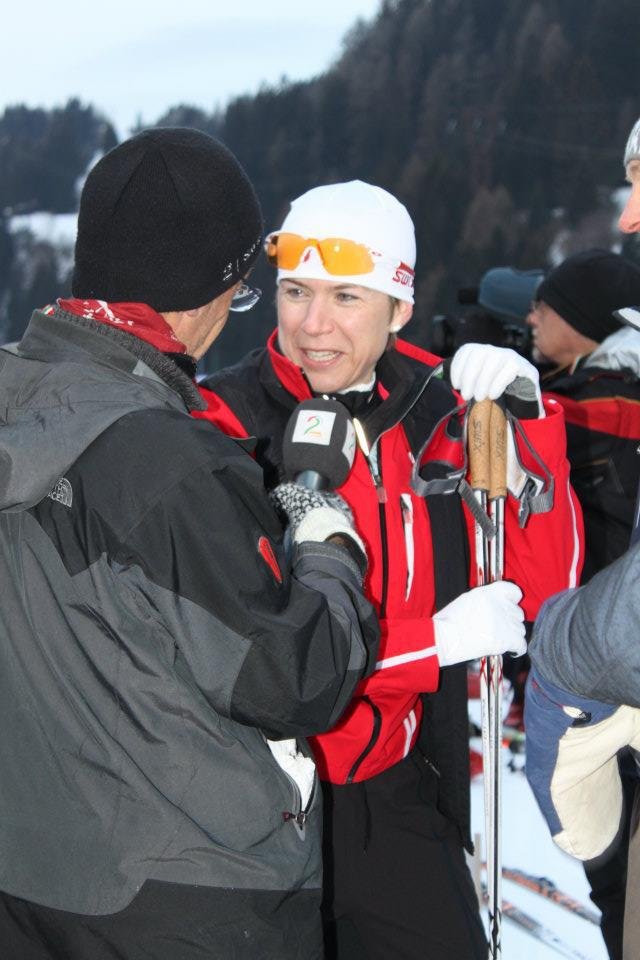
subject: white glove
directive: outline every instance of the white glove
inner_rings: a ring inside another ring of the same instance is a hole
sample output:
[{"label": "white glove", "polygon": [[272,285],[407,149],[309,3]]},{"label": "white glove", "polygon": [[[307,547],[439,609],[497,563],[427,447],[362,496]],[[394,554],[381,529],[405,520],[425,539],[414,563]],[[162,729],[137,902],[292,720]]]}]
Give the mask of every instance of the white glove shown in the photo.
[{"label": "white glove", "polygon": [[517,656],[524,654],[527,648],[525,639],[524,614],[519,604],[523,594],[518,586],[508,581],[499,582],[477,587],[462,594],[433,616],[435,641],[439,663],[442,667],[491,655],[498,655],[508,651]]},{"label": "white glove", "polygon": [[498,399],[504,392],[524,401],[537,401],[539,414],[544,416],[539,383],[539,373],[533,365],[514,350],[485,344],[468,343],[460,347],[456,352],[451,362],[450,377],[451,385],[467,400]]},{"label": "white glove", "polygon": [[347,503],[340,495],[333,492],[311,490],[292,481],[282,483],[271,491],[270,497],[284,524],[289,524],[292,541],[298,543],[309,540],[324,541],[330,537],[339,534],[349,537],[358,547],[366,560],[366,547],[354,528],[353,516]]},{"label": "white glove", "polygon": [[309,757],[304,756],[300,751],[296,739],[290,739],[275,741],[267,738],[266,742],[277,763],[294,781],[297,785],[301,796],[301,809],[305,810],[311,796],[315,780],[316,770],[314,761]]},{"label": "white glove", "polygon": [[623,793],[618,764],[618,752],[628,746],[637,751],[640,746],[640,709],[624,705],[618,706],[580,697],[547,681],[534,663],[527,680],[525,704],[525,722],[527,737],[526,776],[556,844],[567,853],[582,860],[589,860],[603,853],[616,837],[624,808]]}]

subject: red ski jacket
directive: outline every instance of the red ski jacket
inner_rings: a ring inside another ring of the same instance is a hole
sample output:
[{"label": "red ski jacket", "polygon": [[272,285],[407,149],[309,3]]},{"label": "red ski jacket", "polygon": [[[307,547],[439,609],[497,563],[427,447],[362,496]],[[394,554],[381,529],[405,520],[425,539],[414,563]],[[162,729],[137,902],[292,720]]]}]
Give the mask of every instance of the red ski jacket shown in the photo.
[{"label": "red ski jacket", "polygon": [[[378,404],[360,419],[377,455],[377,462],[358,449],[352,471],[339,491],[351,506],[359,534],[366,543],[369,561],[365,590],[378,611],[382,633],[376,672],[358,686],[355,698],[334,728],[311,739],[321,778],[341,784],[369,779],[401,760],[416,743],[423,714],[421,695],[444,687],[434,644],[433,612],[474,584],[473,521],[457,495],[418,496],[409,485],[414,459],[438,422],[461,402],[448,385],[435,378],[420,393],[420,386],[439,359],[408,343],[397,340],[396,349],[385,352],[377,367]],[[510,497],[506,508],[506,538],[505,577],[521,585],[526,619],[533,620],[544,598],[577,582],[582,559],[582,527],[580,509],[569,485],[563,412],[558,402],[550,401],[544,419],[521,421],[525,436],[555,479],[553,511],[530,516],[524,530],[518,526],[518,503]],[[200,386],[209,410],[203,414],[232,436],[257,437],[256,456],[264,468],[269,487],[281,480],[281,440],[287,420],[298,402],[312,395],[301,370],[278,352],[274,333],[264,350],[255,351],[234,367],[214,374]],[[443,722],[438,765],[448,763],[446,743],[456,724],[466,751],[468,738],[464,695],[453,698],[447,693],[447,709],[436,703],[434,723]],[[421,475],[441,476],[443,460],[451,460],[451,447],[461,448],[455,416],[446,428],[437,429],[429,449],[423,454]],[[539,467],[524,442],[517,442],[523,463],[539,473]],[[468,755],[453,777],[468,780]]]}]

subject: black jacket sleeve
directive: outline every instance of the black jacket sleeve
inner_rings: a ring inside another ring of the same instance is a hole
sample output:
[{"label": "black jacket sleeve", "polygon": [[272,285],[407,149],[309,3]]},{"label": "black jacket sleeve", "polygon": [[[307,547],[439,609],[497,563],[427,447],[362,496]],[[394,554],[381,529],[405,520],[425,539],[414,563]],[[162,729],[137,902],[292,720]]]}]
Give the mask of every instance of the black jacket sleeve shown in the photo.
[{"label": "black jacket sleeve", "polygon": [[116,562],[119,577],[128,587],[143,616],[155,619],[159,633],[174,639],[176,668],[187,673],[216,711],[245,724],[262,727],[281,736],[309,735],[332,726],[346,706],[357,682],[375,661],[379,627],[373,610],[363,595],[356,570],[345,551],[327,544],[304,544],[289,571],[282,543],[282,528],[263,490],[261,470],[228,438],[219,438],[207,425],[212,444],[218,443],[217,459],[202,458],[198,465],[183,471],[169,470],[172,479],[127,535]]}]

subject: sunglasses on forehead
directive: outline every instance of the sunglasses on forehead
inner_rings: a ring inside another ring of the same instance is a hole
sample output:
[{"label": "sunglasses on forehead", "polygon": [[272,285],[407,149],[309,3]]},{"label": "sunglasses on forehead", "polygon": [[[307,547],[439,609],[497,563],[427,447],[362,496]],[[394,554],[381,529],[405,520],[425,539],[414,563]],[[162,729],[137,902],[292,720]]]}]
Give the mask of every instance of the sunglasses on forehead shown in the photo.
[{"label": "sunglasses on forehead", "polygon": [[272,266],[286,270],[295,269],[300,263],[305,252],[311,247],[317,251],[327,272],[336,276],[360,275],[370,273],[374,270],[375,264],[382,258],[364,245],[344,238],[327,238],[323,239],[311,238],[288,232],[273,232],[266,237],[264,248],[268,261]]}]

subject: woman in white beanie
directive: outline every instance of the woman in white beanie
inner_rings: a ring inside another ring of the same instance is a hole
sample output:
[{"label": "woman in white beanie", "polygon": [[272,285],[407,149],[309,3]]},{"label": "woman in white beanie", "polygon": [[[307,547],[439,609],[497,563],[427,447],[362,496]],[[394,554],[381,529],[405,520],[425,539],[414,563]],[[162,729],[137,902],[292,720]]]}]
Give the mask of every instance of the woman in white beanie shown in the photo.
[{"label": "woman in white beanie", "polygon": [[[429,377],[438,358],[396,337],[412,316],[414,293],[415,238],[413,224],[405,207],[385,190],[358,180],[313,188],[293,202],[282,227],[267,238],[266,253],[277,270],[277,326],[266,347],[204,383],[211,418],[230,433],[254,436],[268,486],[277,483],[282,470],[282,434],[297,403],[318,394],[340,399],[358,422],[358,448],[352,471],[339,491],[349,504],[370,559],[365,588],[378,613],[382,636],[379,660],[336,726],[311,738],[325,801],[325,903],[327,956],[382,958],[486,960],[487,944],[463,848],[470,849],[468,724],[466,698],[466,662],[486,654],[525,650],[523,618],[533,619],[544,596],[569,583],[573,553],[562,413],[554,406],[545,418],[540,402],[535,368],[512,351],[467,344],[454,358],[450,379],[465,399],[504,395],[523,418],[523,429],[556,476],[556,503],[552,512],[519,529],[515,501],[508,504],[507,577],[515,582],[470,588],[468,527],[457,495],[420,496],[410,484],[414,459],[438,422],[455,408],[460,399],[444,381]],[[421,479],[437,477],[452,443],[441,433],[422,463]]]}]

